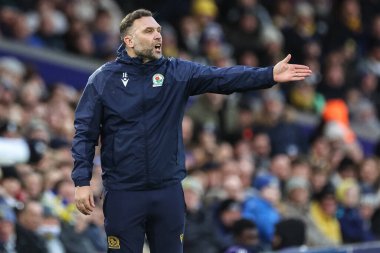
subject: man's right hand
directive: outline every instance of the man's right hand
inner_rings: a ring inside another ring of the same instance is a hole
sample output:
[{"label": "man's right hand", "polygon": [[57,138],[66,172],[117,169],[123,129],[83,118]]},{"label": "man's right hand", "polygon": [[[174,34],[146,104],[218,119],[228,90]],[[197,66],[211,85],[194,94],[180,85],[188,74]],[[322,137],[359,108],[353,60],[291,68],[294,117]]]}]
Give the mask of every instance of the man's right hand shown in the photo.
[{"label": "man's right hand", "polygon": [[93,210],[94,210],[95,206],[93,194],[90,186],[82,186],[80,187],[76,187],[75,190],[75,201],[77,209],[82,213],[86,215],[90,215]]}]

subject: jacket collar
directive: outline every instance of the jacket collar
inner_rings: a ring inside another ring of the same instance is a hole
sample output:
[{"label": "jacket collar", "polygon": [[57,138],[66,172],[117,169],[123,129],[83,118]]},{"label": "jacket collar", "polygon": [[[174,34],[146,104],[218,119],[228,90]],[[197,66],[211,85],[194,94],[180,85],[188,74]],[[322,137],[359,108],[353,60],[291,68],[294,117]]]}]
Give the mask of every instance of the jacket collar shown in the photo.
[{"label": "jacket collar", "polygon": [[164,61],[165,57],[162,56],[160,59],[155,60],[145,63],[146,64],[143,63],[141,58],[139,57],[130,57],[127,52],[124,43],[122,43],[119,47],[117,51],[117,57],[116,61],[128,64],[151,65],[150,66],[156,65],[160,65]]}]

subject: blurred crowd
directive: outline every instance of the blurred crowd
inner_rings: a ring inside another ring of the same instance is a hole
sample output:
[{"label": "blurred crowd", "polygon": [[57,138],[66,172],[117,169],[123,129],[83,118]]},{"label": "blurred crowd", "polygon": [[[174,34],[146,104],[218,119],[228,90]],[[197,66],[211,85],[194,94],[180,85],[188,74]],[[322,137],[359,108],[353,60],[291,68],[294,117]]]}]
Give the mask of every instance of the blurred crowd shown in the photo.
[{"label": "blurred crowd", "polygon": [[[164,55],[182,58],[220,67],[235,65],[262,66],[273,65],[291,52],[292,62],[309,65],[314,74],[305,81],[277,86],[268,90],[229,95],[207,94],[190,98],[183,122],[183,129],[188,177],[182,182],[188,211],[183,245],[185,253],[249,253],[303,246],[331,246],[380,240],[380,78],[380,3],[376,0],[183,0],[148,1],[96,0],[0,0],[0,44],[2,37],[34,48],[44,48],[105,61],[114,59],[119,42],[118,24],[126,13],[140,7],[151,9],[162,26]],[[107,241],[103,226],[100,151],[96,152],[92,182],[96,203],[95,212],[90,216],[81,215],[75,208],[73,183],[70,176],[73,165],[70,149],[74,130],[73,123],[74,111],[81,93],[69,84],[60,82],[47,83],[36,69],[11,56],[0,58],[0,253],[62,253],[103,253],[107,251]]]}]

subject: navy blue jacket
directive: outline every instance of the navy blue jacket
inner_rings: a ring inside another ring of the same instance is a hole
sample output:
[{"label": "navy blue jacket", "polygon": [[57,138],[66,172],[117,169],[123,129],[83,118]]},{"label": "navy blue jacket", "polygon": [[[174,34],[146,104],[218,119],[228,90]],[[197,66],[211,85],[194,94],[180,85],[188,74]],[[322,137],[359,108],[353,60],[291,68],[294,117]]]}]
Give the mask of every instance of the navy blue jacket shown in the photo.
[{"label": "navy blue jacket", "polygon": [[179,182],[186,176],[182,135],[182,120],[187,100],[189,96],[210,92],[224,94],[255,89],[272,87],[275,83],[273,79],[273,67],[261,68],[255,68],[240,66],[225,68],[210,67],[179,59],[162,57],[156,60],[143,64],[141,59],[129,57],[123,45],[118,49],[118,56],[116,60],[105,64],[95,71],[90,77],[76,109],[74,123],[76,131],[73,141],[72,152],[74,163],[72,178],[76,186],[89,185],[92,173],[94,153],[100,135],[101,149],[101,164],[103,172],[103,183],[106,190],[141,190],[158,188]]}]

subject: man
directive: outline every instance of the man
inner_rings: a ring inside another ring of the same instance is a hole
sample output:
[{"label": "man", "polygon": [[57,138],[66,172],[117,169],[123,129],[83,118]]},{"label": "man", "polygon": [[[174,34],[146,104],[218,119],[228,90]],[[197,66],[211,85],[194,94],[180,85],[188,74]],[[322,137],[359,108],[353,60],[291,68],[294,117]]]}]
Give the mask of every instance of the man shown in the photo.
[{"label": "man", "polygon": [[0,253],[16,253],[16,235],[15,228],[16,218],[15,214],[11,208],[4,203],[0,203]]},{"label": "man", "polygon": [[242,217],[243,217],[252,221],[256,224],[258,230],[261,243],[265,248],[270,246],[272,242],[275,230],[275,225],[280,221],[281,217],[280,213],[278,208],[281,196],[279,183],[278,178],[270,174],[264,174],[256,176],[253,182],[253,187],[257,190],[257,194],[247,198],[243,204]]},{"label": "man", "polygon": [[228,248],[224,253],[256,253],[262,251],[258,234],[258,231],[255,223],[250,220],[242,218],[234,223],[233,227],[234,245]]},{"label": "man", "polygon": [[186,204],[186,220],[185,233],[186,235],[183,240],[183,248],[186,253],[196,253],[203,252],[214,253],[218,252],[217,243],[215,237],[215,235],[212,230],[212,213],[204,206],[202,199],[204,192],[204,187],[200,179],[194,176],[187,176],[182,182],[183,191]]},{"label": "man", "polygon": [[161,27],[152,16],[150,11],[141,9],[128,14],[120,23],[120,32],[123,45],[119,48],[117,59],[102,66],[91,75],[76,110],[74,123],[76,130],[72,148],[74,163],[72,177],[76,187],[76,206],[83,213],[88,215],[94,210],[94,200],[90,185],[95,147],[101,136],[101,158],[103,174],[103,182],[106,193],[103,207],[105,216],[105,227],[108,238],[108,247],[110,252],[141,253],[146,234],[152,253],[162,252],[171,253],[182,252],[185,205],[180,181],[186,176],[181,126],[185,105],[189,96],[210,92],[214,93],[229,94],[233,92],[272,87],[277,82],[302,80],[312,73],[307,66],[289,64],[290,54],[274,67],[262,68],[252,68],[241,66],[226,68],[205,67],[199,64],[162,56],[162,44]]},{"label": "man", "polygon": [[331,183],[327,183],[320,192],[314,194],[313,200],[311,204],[310,211],[310,216],[317,228],[325,238],[324,237],[324,241],[327,241],[329,245],[340,245],[342,242],[342,237],[341,228],[338,220],[336,216],[337,212],[337,201],[335,193],[335,187]]},{"label": "man", "polygon": [[23,209],[18,213],[18,224],[16,224],[16,252],[41,253],[48,253],[46,242],[43,237],[38,234],[39,230],[42,225],[43,219],[43,209],[42,205],[38,202],[34,201],[28,201],[25,205]]}]

